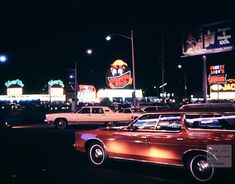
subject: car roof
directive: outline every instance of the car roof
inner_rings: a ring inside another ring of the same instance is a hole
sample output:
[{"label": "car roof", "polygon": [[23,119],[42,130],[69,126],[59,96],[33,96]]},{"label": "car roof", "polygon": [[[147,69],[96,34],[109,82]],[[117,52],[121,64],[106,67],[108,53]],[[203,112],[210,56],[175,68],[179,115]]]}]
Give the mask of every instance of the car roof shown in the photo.
[{"label": "car roof", "polygon": [[234,108],[235,110],[235,104],[233,103],[197,103],[193,104],[186,104],[181,106],[180,109],[193,109],[196,108],[194,109],[204,108],[202,109],[207,108]]}]

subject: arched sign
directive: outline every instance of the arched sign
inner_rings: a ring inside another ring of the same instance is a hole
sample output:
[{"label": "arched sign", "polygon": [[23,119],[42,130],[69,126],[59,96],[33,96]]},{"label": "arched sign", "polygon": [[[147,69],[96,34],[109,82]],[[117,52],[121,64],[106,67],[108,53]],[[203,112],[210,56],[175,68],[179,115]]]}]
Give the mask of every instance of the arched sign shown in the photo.
[{"label": "arched sign", "polygon": [[109,69],[106,74],[106,82],[110,88],[129,88],[132,83],[131,72],[128,67],[127,62],[126,64],[123,60],[117,59],[119,60],[116,60],[112,63],[110,68]]},{"label": "arched sign", "polygon": [[5,86],[8,88],[12,86],[18,86],[23,87],[24,85],[22,81],[18,79],[14,80],[11,81],[9,79],[6,83],[5,81]]},{"label": "arched sign", "polygon": [[49,86],[60,85],[58,86],[64,87],[64,85],[63,81],[59,80],[50,80],[48,83]]}]

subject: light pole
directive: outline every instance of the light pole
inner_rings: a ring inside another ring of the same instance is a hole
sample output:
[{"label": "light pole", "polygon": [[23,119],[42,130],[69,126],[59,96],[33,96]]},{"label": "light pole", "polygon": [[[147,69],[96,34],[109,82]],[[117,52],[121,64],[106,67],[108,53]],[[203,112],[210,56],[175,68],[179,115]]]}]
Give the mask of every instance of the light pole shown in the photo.
[{"label": "light pole", "polygon": [[182,69],[184,68],[182,66],[180,63],[177,67],[179,68],[177,69],[183,70],[184,73],[184,98],[186,98],[187,92],[187,82],[186,75],[186,71]]},{"label": "light pole", "polygon": [[128,36],[120,34],[111,34],[106,37],[106,40],[109,41],[111,40],[111,36],[120,36],[124,38],[126,38],[130,40],[131,40],[131,47],[132,63],[132,70],[133,86],[133,92],[134,90],[133,95],[134,107],[136,107],[136,86],[135,73],[135,69],[134,54],[134,43],[133,32],[131,29],[131,33],[130,36]]},{"label": "light pole", "polygon": [[[77,62],[75,62],[74,67],[74,100],[73,104],[74,103],[72,107],[72,111],[75,112],[76,112],[77,108],[77,101],[78,103],[77,95],[78,91],[77,87],[78,83],[77,76]],[[90,49],[87,49],[86,52],[87,55],[90,55],[94,52]],[[71,78],[72,78],[71,74],[70,77]]]}]

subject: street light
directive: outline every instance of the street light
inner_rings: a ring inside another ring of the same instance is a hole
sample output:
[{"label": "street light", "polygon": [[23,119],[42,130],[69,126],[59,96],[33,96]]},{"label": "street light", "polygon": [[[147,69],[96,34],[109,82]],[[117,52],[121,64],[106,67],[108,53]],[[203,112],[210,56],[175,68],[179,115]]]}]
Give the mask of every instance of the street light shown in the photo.
[{"label": "street light", "polygon": [[134,95],[133,93],[134,107],[136,107],[136,90],[135,75],[135,69],[134,54],[134,43],[133,32],[131,29],[131,33],[130,36],[128,36],[120,34],[111,34],[107,36],[106,35],[106,40],[109,41],[111,40],[111,36],[118,36],[131,40],[131,46],[132,62],[132,71],[133,85]]},{"label": "street light", "polygon": [[[77,92],[78,94],[77,89],[77,83],[78,85],[77,78],[77,62],[75,62],[74,69],[74,76],[72,77],[72,75],[70,75],[70,78],[72,78],[74,77],[74,106],[73,104],[72,109],[75,113],[77,109],[77,100],[78,102],[77,96]],[[92,49],[87,49],[86,52],[86,54],[91,55],[92,53]]]},{"label": "street light", "polygon": [[4,55],[0,55],[0,63],[5,63],[7,61],[7,57]]}]

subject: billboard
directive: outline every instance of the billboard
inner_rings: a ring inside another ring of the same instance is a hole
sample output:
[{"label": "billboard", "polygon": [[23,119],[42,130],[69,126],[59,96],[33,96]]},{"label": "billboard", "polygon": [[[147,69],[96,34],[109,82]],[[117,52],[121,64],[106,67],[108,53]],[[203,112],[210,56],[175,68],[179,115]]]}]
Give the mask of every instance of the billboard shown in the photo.
[{"label": "billboard", "polygon": [[219,22],[211,24],[204,25],[198,29],[193,31],[189,31],[187,32],[183,35],[182,52],[182,57],[192,56],[199,55],[215,53],[223,52],[232,50],[234,47],[234,39],[232,33],[232,25],[231,21],[225,21],[223,22]]}]

